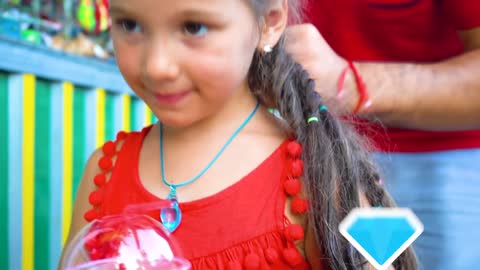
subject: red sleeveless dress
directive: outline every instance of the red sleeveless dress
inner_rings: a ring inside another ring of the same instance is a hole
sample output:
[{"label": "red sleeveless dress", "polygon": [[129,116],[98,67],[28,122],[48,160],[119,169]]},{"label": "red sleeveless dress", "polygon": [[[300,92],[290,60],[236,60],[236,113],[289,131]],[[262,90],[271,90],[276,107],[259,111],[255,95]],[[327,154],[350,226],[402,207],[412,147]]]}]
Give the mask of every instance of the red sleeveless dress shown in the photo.
[{"label": "red sleeveless dress", "polygon": [[[295,242],[304,238],[304,232],[302,226],[290,223],[284,214],[287,195],[292,197],[292,210],[297,214],[305,214],[308,207],[307,201],[299,197],[301,185],[297,179],[303,172],[303,163],[299,158],[301,151],[300,145],[293,141],[286,141],[255,169],[235,184],[212,196],[191,202],[179,203],[182,214],[182,222],[173,235],[181,246],[184,257],[192,263],[193,269],[220,269],[224,270],[259,269],[310,269],[309,265],[295,246]],[[119,133],[116,142],[108,142],[103,146],[104,157],[100,159],[99,165],[103,172],[92,179],[99,189],[91,193],[89,200],[93,208],[85,214],[85,220],[90,221],[103,216],[122,213],[127,205],[147,203],[162,200],[145,189],[139,178],[138,167],[140,150],[144,139],[151,126],[139,132]],[[147,214],[159,221],[159,210]],[[117,153],[115,144],[123,140],[122,148]],[[111,171],[109,179],[104,175]],[[116,156],[115,164],[111,160]]]}]

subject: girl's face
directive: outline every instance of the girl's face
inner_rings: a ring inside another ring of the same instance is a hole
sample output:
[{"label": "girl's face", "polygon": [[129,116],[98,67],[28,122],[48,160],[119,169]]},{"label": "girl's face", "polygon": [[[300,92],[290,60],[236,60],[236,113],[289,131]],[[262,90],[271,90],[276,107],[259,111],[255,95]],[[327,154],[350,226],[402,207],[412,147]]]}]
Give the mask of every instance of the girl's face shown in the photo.
[{"label": "girl's face", "polygon": [[228,104],[235,104],[248,97],[251,98],[246,79],[253,55],[259,41],[258,25],[253,11],[246,0],[111,0],[112,33],[118,66],[126,81],[138,96],[143,99],[161,121],[167,125],[180,127],[189,125],[212,115]]}]

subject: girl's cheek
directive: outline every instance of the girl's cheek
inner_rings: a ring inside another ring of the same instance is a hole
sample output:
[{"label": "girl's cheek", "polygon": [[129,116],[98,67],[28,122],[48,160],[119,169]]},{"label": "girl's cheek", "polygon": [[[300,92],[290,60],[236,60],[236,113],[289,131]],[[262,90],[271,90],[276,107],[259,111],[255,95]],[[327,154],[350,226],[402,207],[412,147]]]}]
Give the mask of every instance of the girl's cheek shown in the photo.
[{"label": "girl's cheek", "polygon": [[245,64],[235,61],[235,59],[221,56],[209,58],[202,61],[197,61],[195,76],[197,80],[209,85],[211,89],[217,89],[217,91],[226,91],[228,92],[239,87],[246,77],[248,69],[243,67]]},{"label": "girl's cheek", "polygon": [[140,90],[141,80],[141,69],[140,65],[139,54],[134,50],[126,50],[123,48],[119,47],[119,49],[116,53],[116,59],[118,67],[123,76],[126,81],[135,92],[137,92]]}]

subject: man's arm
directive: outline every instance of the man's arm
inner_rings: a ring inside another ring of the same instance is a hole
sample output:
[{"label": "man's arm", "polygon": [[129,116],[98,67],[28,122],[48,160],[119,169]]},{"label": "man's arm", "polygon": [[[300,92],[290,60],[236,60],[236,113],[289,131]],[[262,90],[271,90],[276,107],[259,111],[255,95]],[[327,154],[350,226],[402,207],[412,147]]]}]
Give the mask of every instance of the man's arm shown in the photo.
[{"label": "man's arm", "polygon": [[[480,27],[467,31],[463,31],[460,35],[465,42],[466,52],[459,56],[436,63],[427,64],[399,63],[356,62],[355,64],[367,86],[368,92],[373,102],[370,109],[361,111],[359,115],[366,118],[375,118],[390,126],[429,130],[451,130],[474,129],[480,128]],[[347,65],[345,60],[338,56],[329,46],[313,25],[305,25],[292,26],[287,32],[287,50],[310,74],[317,83],[319,93],[327,99],[335,98],[337,80],[342,69]],[[348,74],[346,82],[344,93],[339,103],[348,111],[354,108],[358,99],[357,87],[352,74]]]},{"label": "man's arm", "polygon": [[[475,129],[480,128],[480,27],[475,29],[462,32],[461,36],[465,42],[466,52],[461,55],[441,62],[429,64],[410,64],[356,63],[360,73],[365,81],[373,103],[371,110],[362,114],[367,117],[375,116],[387,125],[410,128],[433,130],[446,130]],[[354,85],[352,80],[349,85]]]}]

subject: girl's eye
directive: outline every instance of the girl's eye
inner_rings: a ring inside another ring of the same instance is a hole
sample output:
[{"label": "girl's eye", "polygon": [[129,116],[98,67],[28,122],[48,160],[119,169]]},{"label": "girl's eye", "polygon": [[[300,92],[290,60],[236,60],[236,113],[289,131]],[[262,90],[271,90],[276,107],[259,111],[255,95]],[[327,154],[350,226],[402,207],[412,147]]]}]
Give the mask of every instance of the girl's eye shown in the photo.
[{"label": "girl's eye", "polygon": [[119,26],[121,27],[124,32],[129,33],[140,32],[142,31],[141,27],[136,21],[128,19],[123,19],[118,22]]},{"label": "girl's eye", "polygon": [[204,36],[208,31],[209,30],[207,26],[206,25],[199,23],[189,22],[184,25],[184,30],[186,34],[198,37]]}]

